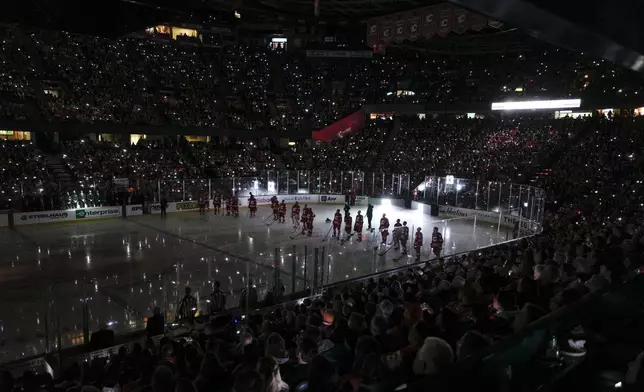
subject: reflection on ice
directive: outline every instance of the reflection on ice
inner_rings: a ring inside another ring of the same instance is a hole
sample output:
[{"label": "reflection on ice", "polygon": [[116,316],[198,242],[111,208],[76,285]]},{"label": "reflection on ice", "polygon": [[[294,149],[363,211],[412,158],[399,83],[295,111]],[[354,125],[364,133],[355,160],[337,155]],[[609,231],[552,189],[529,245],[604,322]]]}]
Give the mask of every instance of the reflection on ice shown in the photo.
[{"label": "reflection on ice", "polygon": [[[157,216],[143,216],[126,220],[118,219],[70,224],[21,227],[19,233],[0,230],[0,245],[5,251],[0,254],[2,319],[0,323],[0,338],[6,343],[0,350],[0,360],[4,361],[54,349],[57,343],[54,337],[60,331],[63,347],[83,343],[83,312],[87,312],[90,332],[109,322],[118,334],[142,328],[155,305],[167,310],[171,318],[186,285],[201,296],[199,311],[205,311],[213,283],[217,280],[229,295],[227,304],[236,307],[242,290],[250,278],[257,287],[261,299],[274,285],[276,259],[280,278],[287,292],[304,289],[314,278],[313,264],[316,247],[322,262],[318,278],[326,284],[413,263],[414,256],[402,257],[400,251],[392,250],[381,256],[377,233],[364,232],[360,243],[355,236],[343,243],[333,238],[324,241],[331,224],[324,221],[332,216],[338,206],[313,205],[316,218],[312,237],[300,236],[292,240],[293,228],[292,223],[265,225],[261,208],[254,220],[243,214],[238,218],[190,213],[173,214],[163,221]],[[492,224],[480,224],[475,227],[472,221],[461,219],[442,219],[389,205],[375,206],[373,226],[384,212],[392,222],[399,218],[407,221],[411,232],[420,226],[426,234],[421,259],[430,258],[428,234],[435,225],[443,233],[445,254],[454,254],[505,241],[511,229],[499,228]],[[354,206],[351,215],[358,210],[366,211],[365,207]]]}]

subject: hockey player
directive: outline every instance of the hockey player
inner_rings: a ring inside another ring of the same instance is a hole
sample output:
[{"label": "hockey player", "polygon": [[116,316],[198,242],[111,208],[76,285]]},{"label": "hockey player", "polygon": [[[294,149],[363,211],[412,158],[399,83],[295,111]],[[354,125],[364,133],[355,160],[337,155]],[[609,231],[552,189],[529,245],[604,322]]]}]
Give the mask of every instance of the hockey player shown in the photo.
[{"label": "hockey player", "polygon": [[333,222],[332,220],[333,236],[331,237],[335,238],[337,235],[339,238],[341,230],[340,227],[343,220],[342,215],[339,208],[336,212],[334,215]]},{"label": "hockey player", "polygon": [[305,228],[307,232],[307,234],[310,238],[312,236],[313,224],[313,223],[315,216],[311,208],[306,208],[306,205],[305,207],[305,211],[306,209],[305,216],[306,214]]},{"label": "hockey player", "polygon": [[442,250],[443,244],[443,238],[437,227],[434,227],[432,234],[431,242],[430,245],[434,254],[437,258],[440,257],[440,254]]},{"label": "hockey player", "polygon": [[360,242],[362,241],[362,231],[364,222],[363,220],[363,216],[361,215],[361,211],[359,210],[356,217],[355,221],[354,230],[356,233],[358,237],[357,236],[357,241]]},{"label": "hockey player", "polygon": [[251,192],[248,200],[248,204],[250,213],[250,217],[253,218],[256,216],[257,206],[257,201],[253,194]]},{"label": "hockey player", "polygon": [[420,254],[423,243],[423,235],[421,232],[421,228],[417,228],[416,231],[414,242],[414,248],[416,255],[416,261],[420,261]]},{"label": "hockey player", "polygon": [[285,217],[287,209],[287,207],[285,203],[285,200],[282,200],[282,202],[279,206],[279,223],[285,223]]},{"label": "hockey player", "polygon": [[302,210],[301,219],[302,230],[302,234],[305,234],[306,232],[308,217],[310,210],[306,204],[305,204]]},{"label": "hockey player", "polygon": [[387,238],[389,234],[388,229],[390,225],[385,213],[382,217],[380,220],[379,231],[381,232],[381,236],[382,240],[381,243],[382,245],[386,245]]},{"label": "hockey player", "polygon": [[198,203],[199,211],[200,216],[205,215],[207,203],[207,200],[204,194],[199,197]]},{"label": "hockey player", "polygon": [[407,255],[407,244],[409,240],[409,228],[406,221],[404,221],[402,227],[399,229],[401,230],[400,239],[403,251],[402,253],[403,255]]},{"label": "hockey player", "polygon": [[276,221],[278,220],[279,216],[279,202],[277,197],[275,196],[274,195],[271,199],[271,206],[273,213],[273,220]]},{"label": "hockey player", "polygon": [[232,196],[232,212],[235,217],[239,217],[239,199],[236,197],[238,196]]},{"label": "hockey player", "polygon": [[219,192],[215,191],[213,194],[213,211],[215,215],[219,214],[221,210],[221,196]]},{"label": "hockey player", "polygon": [[294,205],[292,207],[292,216],[291,214],[294,230],[299,225],[300,219],[300,206],[297,201],[296,201]]},{"label": "hockey player", "polygon": [[347,239],[350,236],[352,228],[353,219],[348,211],[345,215],[344,221],[345,223],[345,231]]},{"label": "hockey player", "polygon": [[233,199],[232,201],[232,196],[229,196],[226,200],[226,216],[230,216],[231,214],[232,209],[232,205]]},{"label": "hockey player", "polygon": [[400,240],[401,230],[402,224],[400,223],[400,219],[397,219],[395,225],[394,223],[394,228],[392,233],[394,250],[398,250],[400,246]]},{"label": "hockey player", "polygon": [[271,207],[273,214],[273,220],[276,221],[279,219],[279,201],[277,197],[275,196],[274,195],[271,199]]}]

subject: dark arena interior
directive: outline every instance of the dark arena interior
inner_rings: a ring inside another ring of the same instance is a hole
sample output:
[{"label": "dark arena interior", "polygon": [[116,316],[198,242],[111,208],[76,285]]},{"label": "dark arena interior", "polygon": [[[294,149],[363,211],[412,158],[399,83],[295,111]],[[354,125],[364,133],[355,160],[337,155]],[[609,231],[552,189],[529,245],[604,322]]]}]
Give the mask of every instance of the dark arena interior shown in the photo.
[{"label": "dark arena interior", "polygon": [[644,279],[644,100],[643,4],[618,0],[611,2],[380,0],[111,0],[98,2],[25,0],[3,6],[0,26],[0,392],[144,392],[521,391],[585,391],[642,390]]}]

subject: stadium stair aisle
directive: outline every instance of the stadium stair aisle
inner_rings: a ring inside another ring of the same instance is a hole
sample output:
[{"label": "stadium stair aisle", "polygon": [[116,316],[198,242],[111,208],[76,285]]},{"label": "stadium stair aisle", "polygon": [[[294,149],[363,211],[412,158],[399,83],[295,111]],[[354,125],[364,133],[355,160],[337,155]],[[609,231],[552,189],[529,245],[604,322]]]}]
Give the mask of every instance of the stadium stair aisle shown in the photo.
[{"label": "stadium stair aisle", "polygon": [[45,158],[45,164],[47,169],[55,175],[57,180],[62,190],[74,185],[74,180],[72,175],[68,167],[61,161],[60,157],[55,155],[47,154]]}]

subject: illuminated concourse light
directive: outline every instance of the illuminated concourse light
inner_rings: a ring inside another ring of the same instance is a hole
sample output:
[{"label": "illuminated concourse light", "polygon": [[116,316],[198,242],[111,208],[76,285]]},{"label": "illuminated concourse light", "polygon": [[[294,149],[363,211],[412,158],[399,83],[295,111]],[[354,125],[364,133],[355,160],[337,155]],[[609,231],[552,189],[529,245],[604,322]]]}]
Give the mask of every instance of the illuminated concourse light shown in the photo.
[{"label": "illuminated concourse light", "polygon": [[523,110],[546,109],[576,108],[579,108],[581,103],[581,99],[568,99],[566,100],[554,100],[532,101],[493,102],[491,108],[493,110]]}]

